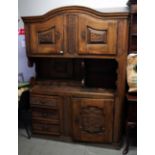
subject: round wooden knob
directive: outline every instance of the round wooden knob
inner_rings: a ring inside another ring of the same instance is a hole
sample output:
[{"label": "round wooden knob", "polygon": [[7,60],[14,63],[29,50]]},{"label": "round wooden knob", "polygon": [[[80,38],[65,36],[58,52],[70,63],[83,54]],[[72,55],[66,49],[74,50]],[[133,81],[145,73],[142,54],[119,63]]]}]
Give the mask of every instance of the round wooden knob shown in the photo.
[{"label": "round wooden knob", "polygon": [[60,54],[63,54],[63,51],[60,51]]},{"label": "round wooden knob", "polygon": [[85,79],[82,79],[81,82],[83,88],[85,85]]}]

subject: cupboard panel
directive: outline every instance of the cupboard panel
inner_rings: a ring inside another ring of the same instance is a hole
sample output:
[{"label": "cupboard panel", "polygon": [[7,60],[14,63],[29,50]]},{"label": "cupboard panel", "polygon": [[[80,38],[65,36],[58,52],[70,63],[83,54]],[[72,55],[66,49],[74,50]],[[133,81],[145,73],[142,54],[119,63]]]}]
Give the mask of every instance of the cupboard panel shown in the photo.
[{"label": "cupboard panel", "polygon": [[72,107],[73,113],[72,111],[73,117],[73,136],[75,140],[87,141],[94,142],[108,142],[108,143],[112,142],[112,138],[113,116],[113,105],[114,101],[111,99],[100,99],[80,98],[73,98],[72,101]]},{"label": "cupboard panel", "polygon": [[29,54],[63,54],[63,43],[64,45],[63,38],[63,16],[56,16],[44,22],[38,23],[34,23],[30,25],[30,33],[31,37],[30,39],[31,53]]},{"label": "cupboard panel", "polygon": [[117,21],[113,20],[104,20],[100,19],[85,15],[80,15],[79,18],[79,54],[116,54],[117,35]]}]

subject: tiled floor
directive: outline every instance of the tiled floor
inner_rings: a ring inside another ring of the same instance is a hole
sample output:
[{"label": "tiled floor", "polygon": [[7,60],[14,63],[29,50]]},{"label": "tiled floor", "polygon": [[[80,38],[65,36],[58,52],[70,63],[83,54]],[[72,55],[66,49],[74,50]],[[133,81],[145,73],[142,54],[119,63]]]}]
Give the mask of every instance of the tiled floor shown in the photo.
[{"label": "tiled floor", "polygon": [[[109,148],[97,147],[83,144],[71,143],[55,141],[46,139],[36,138],[32,137],[31,139],[27,139],[26,135],[25,130],[21,129],[19,131],[19,139],[18,143],[19,143],[18,147],[19,151],[18,155],[120,155],[122,154],[122,150],[123,148],[119,150],[117,150]],[[131,147],[130,150],[127,155],[137,155],[137,151],[136,147]]]}]

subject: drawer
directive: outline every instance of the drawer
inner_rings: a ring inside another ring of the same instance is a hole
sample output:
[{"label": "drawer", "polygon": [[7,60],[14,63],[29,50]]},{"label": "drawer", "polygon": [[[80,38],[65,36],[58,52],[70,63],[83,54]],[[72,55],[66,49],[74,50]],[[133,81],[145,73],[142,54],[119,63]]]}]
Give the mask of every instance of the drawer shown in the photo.
[{"label": "drawer", "polygon": [[57,108],[55,109],[59,108],[62,101],[61,97],[53,96],[46,96],[36,95],[32,95],[30,98],[31,107],[32,106],[36,106],[37,105],[41,106],[45,106],[53,108]]},{"label": "drawer", "polygon": [[39,108],[33,108],[32,111],[32,119],[37,120],[39,120],[46,121],[50,123],[54,123],[58,124],[60,119],[60,111],[57,109],[47,109],[41,108],[43,109]]},{"label": "drawer", "polygon": [[33,123],[32,126],[33,132],[36,133],[45,134],[56,135],[60,135],[60,126],[58,125],[49,124],[37,123]]}]

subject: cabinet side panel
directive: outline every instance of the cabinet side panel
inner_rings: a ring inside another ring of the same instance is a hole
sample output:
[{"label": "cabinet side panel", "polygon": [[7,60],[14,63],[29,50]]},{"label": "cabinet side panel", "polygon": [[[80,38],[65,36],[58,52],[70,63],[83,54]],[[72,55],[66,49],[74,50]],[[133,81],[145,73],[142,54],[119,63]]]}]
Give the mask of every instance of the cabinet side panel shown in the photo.
[{"label": "cabinet side panel", "polygon": [[118,43],[117,47],[118,53],[117,59],[116,57],[118,63],[117,74],[117,80],[116,84],[117,86],[115,99],[115,103],[114,120],[114,132],[113,141],[114,143],[118,143],[120,141],[121,135],[122,117],[122,112],[124,101],[125,93],[126,69],[127,49],[128,51],[128,21],[126,20],[119,20],[118,25]]}]

